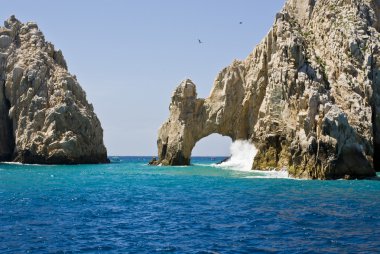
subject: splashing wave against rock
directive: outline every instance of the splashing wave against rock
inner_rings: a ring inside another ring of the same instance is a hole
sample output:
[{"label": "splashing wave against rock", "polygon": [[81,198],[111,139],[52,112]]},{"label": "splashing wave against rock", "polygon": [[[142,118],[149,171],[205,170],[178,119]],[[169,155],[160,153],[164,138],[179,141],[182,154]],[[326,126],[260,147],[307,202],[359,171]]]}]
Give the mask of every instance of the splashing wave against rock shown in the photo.
[{"label": "splashing wave against rock", "polygon": [[218,164],[214,165],[218,167],[219,167],[232,169],[240,171],[250,171],[253,163],[254,156],[257,152],[257,150],[254,145],[247,141],[241,140],[237,140],[231,144],[230,149],[231,156],[222,162]]}]

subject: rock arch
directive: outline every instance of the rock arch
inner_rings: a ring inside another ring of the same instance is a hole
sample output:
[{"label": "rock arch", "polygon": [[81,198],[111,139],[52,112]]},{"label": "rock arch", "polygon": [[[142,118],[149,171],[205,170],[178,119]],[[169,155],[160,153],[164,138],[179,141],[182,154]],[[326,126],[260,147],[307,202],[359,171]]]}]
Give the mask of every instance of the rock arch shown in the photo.
[{"label": "rock arch", "polygon": [[170,108],[170,117],[162,126],[159,132],[158,144],[159,156],[159,163],[166,165],[189,165],[192,150],[197,142],[205,137],[215,133],[229,137],[234,141],[238,139],[249,139],[253,130],[249,127],[254,125],[255,118],[251,119],[251,123],[246,120],[253,112],[252,101],[254,96],[246,91],[247,87],[244,79],[245,73],[245,67],[241,62],[235,61],[231,66],[223,70],[218,76],[215,81],[215,85],[209,97],[205,99],[197,98],[196,85],[189,79],[183,81],[176,89],[172,97]]},{"label": "rock arch", "polygon": [[[316,179],[353,178],[376,176],[374,166],[379,166],[380,136],[380,85],[380,44],[377,17],[380,2],[376,0],[366,1],[288,0],[283,10],[276,15],[275,24],[264,39],[244,61],[236,61],[220,72],[215,81],[210,96],[205,99],[197,98],[195,85],[189,80],[183,81],[174,92],[170,106],[170,116],[159,131],[158,142],[159,158],[157,162],[167,165],[189,165],[191,151],[198,140],[213,133],[229,136],[234,141],[238,139],[250,140],[258,150],[252,167],[263,170],[285,168],[295,177]],[[351,16],[348,27],[335,26],[345,21],[346,16]],[[335,23],[328,17],[336,17]]]}]

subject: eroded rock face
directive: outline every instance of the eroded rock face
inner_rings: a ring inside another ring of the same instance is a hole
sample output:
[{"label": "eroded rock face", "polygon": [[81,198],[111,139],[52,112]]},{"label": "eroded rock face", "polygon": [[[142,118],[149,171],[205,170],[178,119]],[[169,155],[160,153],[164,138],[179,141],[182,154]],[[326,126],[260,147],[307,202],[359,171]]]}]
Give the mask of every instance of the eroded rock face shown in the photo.
[{"label": "eroded rock face", "polygon": [[22,23],[13,16],[5,22],[5,26],[0,28],[0,161],[15,161],[25,163],[58,164],[95,163],[103,163],[108,161],[106,149],[103,143],[103,131],[99,121],[93,110],[93,106],[87,102],[85,93],[77,82],[76,78],[67,71],[67,66],[61,51],[56,51],[51,43],[45,41],[44,36],[35,23]]},{"label": "eroded rock face", "polygon": [[157,163],[172,165],[187,165],[190,161],[191,150],[198,140],[213,133],[229,136],[234,140],[245,139],[252,141],[259,150],[255,158],[253,168],[262,170],[286,168],[293,177],[317,179],[334,179],[344,177],[361,178],[375,175],[375,168],[379,169],[380,151],[380,33],[380,0],[288,0],[283,10],[276,15],[275,23],[266,37],[244,61],[235,61],[217,76],[210,97],[203,99],[197,99],[195,85],[189,80],[182,82],[173,95],[170,107],[170,118],[160,129],[158,140],[159,159]]}]

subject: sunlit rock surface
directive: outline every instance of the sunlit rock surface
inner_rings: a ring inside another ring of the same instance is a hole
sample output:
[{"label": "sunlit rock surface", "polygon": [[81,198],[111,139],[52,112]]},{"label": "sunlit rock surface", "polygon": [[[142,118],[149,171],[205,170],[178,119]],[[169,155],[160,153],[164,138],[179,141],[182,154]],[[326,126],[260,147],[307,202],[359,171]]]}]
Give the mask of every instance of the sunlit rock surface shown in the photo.
[{"label": "sunlit rock surface", "polygon": [[380,150],[380,79],[379,71],[380,59],[379,51],[380,41],[380,0],[289,0],[281,12],[276,15],[275,22],[268,34],[244,61],[234,61],[231,65],[220,72],[216,78],[210,96],[205,99],[197,98],[195,85],[189,80],[183,81],[174,92],[170,106],[170,116],[160,129],[158,137],[158,164],[171,165],[186,165],[190,163],[191,152],[197,141],[213,133],[229,136],[234,140],[251,140],[259,150],[254,160],[253,168],[262,170],[275,169],[287,169],[293,177],[317,179],[360,178],[375,176],[375,168],[379,170]]},{"label": "sunlit rock surface", "polygon": [[75,77],[68,72],[66,63],[61,51],[55,50],[53,44],[46,42],[44,36],[35,23],[30,22],[23,24],[13,16],[5,22],[4,27],[0,27],[0,160],[27,163],[54,164],[99,163],[107,162],[107,152],[103,142],[103,131],[100,123],[94,112],[92,105],[87,102],[85,93],[78,83]]}]

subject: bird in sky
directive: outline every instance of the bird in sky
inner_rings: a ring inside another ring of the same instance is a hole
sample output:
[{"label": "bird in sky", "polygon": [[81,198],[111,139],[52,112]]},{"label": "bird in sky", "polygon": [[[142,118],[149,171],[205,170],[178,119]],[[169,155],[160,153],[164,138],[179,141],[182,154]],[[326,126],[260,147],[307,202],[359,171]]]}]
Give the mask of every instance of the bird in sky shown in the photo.
[{"label": "bird in sky", "polygon": [[241,22],[240,20],[239,24],[243,24],[242,20]]},{"label": "bird in sky", "polygon": [[198,40],[199,44],[203,43],[199,38]]}]

